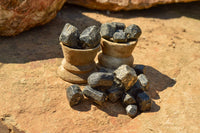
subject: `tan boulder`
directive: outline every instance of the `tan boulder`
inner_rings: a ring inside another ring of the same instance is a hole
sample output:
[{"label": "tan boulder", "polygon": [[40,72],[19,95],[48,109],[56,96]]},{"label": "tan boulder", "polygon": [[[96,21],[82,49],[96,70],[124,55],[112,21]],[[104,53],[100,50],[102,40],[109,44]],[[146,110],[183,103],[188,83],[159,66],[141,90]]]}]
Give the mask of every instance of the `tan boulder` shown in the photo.
[{"label": "tan boulder", "polygon": [[40,25],[42,25],[48,22],[55,17],[57,13],[61,8],[65,2],[67,0],[0,0],[0,36],[11,36],[16,35],[35,26]]},{"label": "tan boulder", "polygon": [[149,8],[156,5],[161,4],[177,3],[182,2],[186,2],[199,1],[197,0],[69,0],[66,2],[70,3],[83,6],[88,8],[102,10],[107,10],[114,11],[125,10],[140,9],[144,9]]}]

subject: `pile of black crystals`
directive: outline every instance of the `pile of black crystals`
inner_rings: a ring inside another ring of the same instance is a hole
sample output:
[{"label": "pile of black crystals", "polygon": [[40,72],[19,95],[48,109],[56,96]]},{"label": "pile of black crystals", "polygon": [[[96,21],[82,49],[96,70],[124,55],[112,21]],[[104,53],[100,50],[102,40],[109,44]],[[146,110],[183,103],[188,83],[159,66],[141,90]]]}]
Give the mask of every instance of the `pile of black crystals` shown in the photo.
[{"label": "pile of black crystals", "polygon": [[80,35],[78,28],[68,23],[66,23],[60,35],[59,40],[61,42],[65,45],[71,48],[78,49],[87,49],[94,48],[99,45],[101,37],[100,33],[100,29],[96,26],[95,25],[87,27]]},{"label": "pile of black crystals", "polygon": [[138,39],[142,33],[142,32],[139,26],[135,24],[132,24],[127,27],[126,27],[124,23],[114,22],[110,23],[105,23],[101,25],[100,33],[102,38],[106,39],[107,40],[119,43],[125,43],[130,41],[134,41]]},{"label": "pile of black crystals", "polygon": [[84,96],[101,106],[103,106],[103,103],[109,100],[110,101],[114,103],[117,102],[121,102],[125,109],[127,114],[131,117],[133,118],[139,113],[137,112],[141,112],[150,111],[152,102],[148,94],[144,91],[148,91],[149,85],[148,79],[147,78],[144,73],[145,69],[145,66],[141,65],[137,65],[133,68],[127,65],[122,65],[112,72],[103,71],[97,72],[92,73],[88,78],[88,85],[84,87],[83,91],[81,91],[80,87],[77,85],[72,85],[66,89],[67,94],[67,98],[71,107],[72,107],[81,103],[81,102],[84,98]]}]

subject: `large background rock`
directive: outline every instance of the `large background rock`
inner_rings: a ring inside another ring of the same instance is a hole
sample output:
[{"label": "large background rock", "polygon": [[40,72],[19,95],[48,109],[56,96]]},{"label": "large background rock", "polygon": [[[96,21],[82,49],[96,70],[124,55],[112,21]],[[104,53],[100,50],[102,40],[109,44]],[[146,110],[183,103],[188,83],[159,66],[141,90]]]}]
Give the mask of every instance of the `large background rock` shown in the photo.
[{"label": "large background rock", "polygon": [[156,5],[161,4],[176,3],[180,2],[184,2],[199,1],[197,0],[69,0],[66,2],[79,5],[93,9],[104,10],[116,11],[123,10],[141,9],[149,8]]},{"label": "large background rock", "polygon": [[0,35],[3,36],[9,36],[18,34],[21,32],[37,25],[42,25],[48,22],[56,16],[58,10],[60,10],[66,0],[0,0]]},{"label": "large background rock", "polygon": [[[66,0],[0,0],[0,36],[11,36],[16,35],[35,26],[40,25],[46,24],[48,22],[56,16],[58,10],[60,10]],[[67,0],[68,4],[69,3],[75,4],[94,9],[116,11],[123,10],[142,9],[151,7],[158,4],[163,4],[179,2],[185,2],[198,1],[196,0],[148,0],[150,1],[144,0]]]}]

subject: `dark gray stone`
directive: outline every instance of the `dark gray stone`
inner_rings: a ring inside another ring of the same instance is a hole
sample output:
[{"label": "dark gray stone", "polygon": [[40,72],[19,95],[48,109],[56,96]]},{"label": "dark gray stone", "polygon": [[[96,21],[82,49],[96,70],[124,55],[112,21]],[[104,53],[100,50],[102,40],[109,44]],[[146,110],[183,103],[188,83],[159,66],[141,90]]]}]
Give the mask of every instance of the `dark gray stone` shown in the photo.
[{"label": "dark gray stone", "polygon": [[127,65],[121,65],[121,66],[117,68],[114,72],[116,78],[122,83],[125,88],[125,90],[129,90],[131,86],[132,86],[136,83],[137,79],[137,77],[136,73],[134,69]]},{"label": "dark gray stone", "polygon": [[127,105],[131,105],[136,104],[136,101],[134,97],[129,94],[126,94],[123,99],[123,104]]},{"label": "dark gray stone", "polygon": [[102,67],[101,66],[98,70],[98,72],[102,72],[113,73],[114,70],[108,68]]},{"label": "dark gray stone", "polygon": [[84,46],[87,48],[93,48],[100,44],[100,41],[101,37],[100,32],[98,27],[94,25],[95,26],[91,26],[87,28],[81,33],[79,38],[81,42],[83,45]]},{"label": "dark gray stone", "polygon": [[126,107],[126,111],[127,115],[131,117],[132,118],[133,118],[137,115],[137,111],[138,109],[136,105],[129,105]]},{"label": "dark gray stone", "polygon": [[139,92],[143,92],[141,91],[140,90],[140,89],[144,91],[148,91],[149,85],[149,84],[148,80],[144,74],[141,75],[141,73],[139,77],[138,75],[138,80],[137,81],[131,88],[134,92],[134,94],[136,90],[136,93],[139,89]]},{"label": "dark gray stone", "polygon": [[83,90],[83,94],[88,98],[91,99],[96,103],[100,105],[102,105],[105,101],[106,97],[104,93],[96,90],[92,88],[89,86],[85,86]]},{"label": "dark gray stone", "polygon": [[139,110],[143,112],[145,111],[149,111],[151,108],[151,103],[152,105],[150,97],[144,92],[143,93],[139,93],[137,96],[136,100],[139,107]]},{"label": "dark gray stone", "polygon": [[79,33],[78,29],[74,26],[68,23],[66,24],[65,25],[60,35],[59,40],[61,42],[65,45],[66,45],[72,48],[76,48],[80,46],[78,46],[79,40]]},{"label": "dark gray stone", "polygon": [[92,88],[103,87],[111,87],[113,85],[114,75],[113,73],[99,72],[94,72],[96,73],[92,73],[88,78],[88,83]]},{"label": "dark gray stone", "polygon": [[81,90],[79,86],[77,85],[72,85],[66,89],[66,92],[67,98],[71,107],[76,105],[80,103],[83,99],[83,95]]},{"label": "dark gray stone", "polygon": [[114,85],[122,89],[123,90],[125,90],[125,88],[123,84],[119,79],[115,78],[114,77],[113,84]]},{"label": "dark gray stone", "polygon": [[123,43],[121,42],[127,42],[127,38],[126,33],[122,31],[117,31],[119,32],[115,32],[113,36],[113,41],[116,42],[121,43],[119,42]]},{"label": "dark gray stone", "polygon": [[145,74],[146,68],[144,65],[135,65],[134,68],[135,72],[136,70],[137,75],[141,74]]},{"label": "dark gray stone", "polygon": [[101,37],[106,38],[104,39],[108,39],[112,38],[114,33],[115,33],[116,29],[116,25],[115,25],[111,23],[104,23],[106,24],[102,24],[101,27],[100,31]]},{"label": "dark gray stone", "polygon": [[131,25],[125,28],[125,30],[124,30],[127,34],[128,41],[129,40],[134,40],[139,38],[142,32],[139,26],[138,26],[134,24]]},{"label": "dark gray stone", "polygon": [[114,83],[112,87],[111,88],[107,90],[108,95],[108,99],[112,102],[113,102],[113,103],[118,101],[122,96],[124,92],[120,85]]},{"label": "dark gray stone", "polygon": [[149,86],[149,82],[147,78],[144,74],[140,74],[138,77],[138,80],[140,84],[141,85],[143,90],[146,91],[148,91]]},{"label": "dark gray stone", "polygon": [[105,73],[109,71],[105,68],[101,68],[97,71],[100,72],[105,72]]},{"label": "dark gray stone", "polygon": [[140,84],[138,80],[137,81],[126,93],[127,93],[135,98],[136,98],[139,93],[143,93],[144,92],[141,85]]},{"label": "dark gray stone", "polygon": [[123,30],[119,29],[120,30],[116,30],[116,32],[125,32]]},{"label": "dark gray stone", "polygon": [[114,22],[110,23],[114,26],[112,27],[116,27],[116,30],[114,31],[120,30],[124,30],[126,26],[125,25],[124,23],[116,22]]}]

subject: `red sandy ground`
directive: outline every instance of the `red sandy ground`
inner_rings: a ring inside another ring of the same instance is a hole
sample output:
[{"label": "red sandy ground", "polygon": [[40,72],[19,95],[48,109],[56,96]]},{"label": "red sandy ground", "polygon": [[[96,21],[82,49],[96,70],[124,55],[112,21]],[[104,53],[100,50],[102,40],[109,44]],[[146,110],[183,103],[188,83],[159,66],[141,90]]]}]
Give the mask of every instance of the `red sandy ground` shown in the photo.
[{"label": "red sandy ground", "polygon": [[[137,11],[111,13],[102,11],[95,11],[75,6],[65,5],[54,20],[45,26],[38,27],[14,37],[0,37],[0,115],[3,121],[12,125],[28,133],[51,133],[88,132],[120,132],[143,132],[179,132],[183,133],[190,132],[200,132],[200,81],[200,20],[200,2],[185,4],[179,4],[155,7],[147,10]],[[133,119],[129,118],[120,104],[113,104],[108,102],[105,107],[99,107],[86,100],[80,105],[72,109],[68,104],[65,92],[65,88],[70,85],[59,78],[56,73],[57,68],[60,64],[63,57],[61,49],[58,43],[58,37],[65,23],[68,22],[76,26],[81,30],[88,26],[113,21],[125,23],[127,25],[134,23],[139,25],[143,32],[133,53],[135,60],[134,64],[143,64],[148,66],[147,75],[150,81],[150,95],[153,100],[152,108],[150,112],[143,113]],[[0,133],[4,130],[0,129]]]}]

